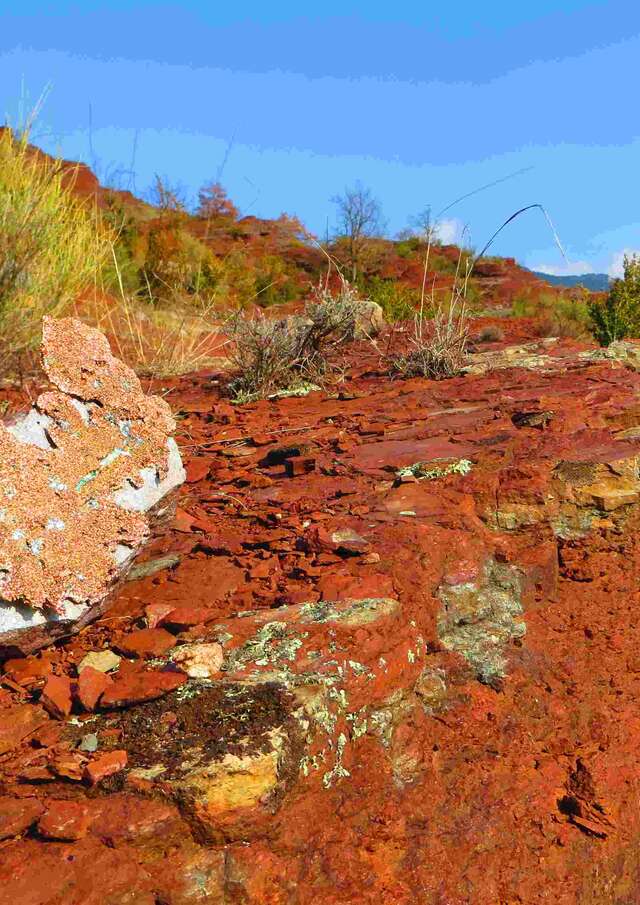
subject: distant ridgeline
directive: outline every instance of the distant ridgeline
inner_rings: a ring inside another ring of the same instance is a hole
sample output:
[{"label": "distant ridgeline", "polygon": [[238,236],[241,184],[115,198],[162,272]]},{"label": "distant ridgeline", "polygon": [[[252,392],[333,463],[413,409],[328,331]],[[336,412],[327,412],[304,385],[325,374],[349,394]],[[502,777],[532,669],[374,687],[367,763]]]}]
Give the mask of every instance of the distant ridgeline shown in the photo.
[{"label": "distant ridgeline", "polygon": [[571,287],[581,285],[590,290],[598,292],[603,291],[608,291],[610,284],[610,277],[604,273],[590,273],[579,275],[565,275],[561,276],[548,274],[537,271],[532,271],[535,275],[551,284],[555,286],[564,286]]}]

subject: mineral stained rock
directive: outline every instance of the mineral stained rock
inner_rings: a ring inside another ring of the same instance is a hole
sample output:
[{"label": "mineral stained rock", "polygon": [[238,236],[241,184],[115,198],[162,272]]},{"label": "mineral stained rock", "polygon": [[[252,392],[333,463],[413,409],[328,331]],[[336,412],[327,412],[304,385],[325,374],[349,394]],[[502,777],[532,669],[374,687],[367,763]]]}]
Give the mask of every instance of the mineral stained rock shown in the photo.
[{"label": "mineral stained rock", "polygon": [[52,388],[40,395],[29,412],[9,426],[0,424],[0,651],[28,652],[85,624],[103,609],[113,589],[149,536],[151,522],[167,513],[172,492],[183,482],[185,475],[177,445],[171,436],[176,426],[167,403],[157,396],[146,396],[135,373],[111,353],[106,337],[73,318],[43,319],[42,363]]}]

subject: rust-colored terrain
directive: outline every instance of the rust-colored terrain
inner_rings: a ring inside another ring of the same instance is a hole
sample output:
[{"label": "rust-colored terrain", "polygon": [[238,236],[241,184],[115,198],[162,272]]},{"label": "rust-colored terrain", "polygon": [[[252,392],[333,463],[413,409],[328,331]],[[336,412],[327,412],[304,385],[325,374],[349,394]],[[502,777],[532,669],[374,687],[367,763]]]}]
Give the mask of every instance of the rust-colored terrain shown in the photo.
[{"label": "rust-colored terrain", "polygon": [[[447,381],[391,379],[381,351],[406,343],[411,324],[347,348],[342,381],[330,390],[233,406],[225,394],[226,370],[144,382],[170,405],[187,474],[173,522],[159,526],[112,605],[97,621],[35,655],[5,660],[0,671],[0,905],[414,905],[633,905],[640,901],[639,625],[637,578],[640,487],[640,346],[620,342],[607,349],[552,335],[541,319],[508,317],[516,296],[560,295],[510,259],[479,261],[473,274],[473,308],[496,316],[472,318],[467,371]],[[109,211],[116,203],[129,217],[131,267],[143,266],[150,244],[185,230],[204,244],[222,267],[240,249],[240,269],[269,265],[287,291],[273,297],[275,314],[299,310],[305,291],[325,273],[325,258],[291,220],[173,218],[99,184],[89,169],[65,163],[75,190]],[[422,283],[424,247],[379,240],[370,278],[418,291]],[[427,284],[444,291],[454,278],[459,249],[439,246]],[[7,418],[26,408],[41,388],[31,382],[27,391],[2,389]]]},{"label": "rust-colored terrain", "polygon": [[626,905],[640,901],[640,755],[638,751],[640,676],[637,573],[640,430],[640,356],[632,344],[604,353],[571,340],[527,339],[528,321],[503,321],[506,338],[471,355],[468,373],[449,381],[390,380],[369,343],[352,345],[345,380],[334,392],[234,406],[221,394],[221,374],[203,374],[156,383],[179,420],[178,439],[188,473],[175,522],[158,533],[110,611],[75,637],[33,656],[4,662],[0,696],[0,902],[24,905],[186,905],[190,903],[358,903]]}]

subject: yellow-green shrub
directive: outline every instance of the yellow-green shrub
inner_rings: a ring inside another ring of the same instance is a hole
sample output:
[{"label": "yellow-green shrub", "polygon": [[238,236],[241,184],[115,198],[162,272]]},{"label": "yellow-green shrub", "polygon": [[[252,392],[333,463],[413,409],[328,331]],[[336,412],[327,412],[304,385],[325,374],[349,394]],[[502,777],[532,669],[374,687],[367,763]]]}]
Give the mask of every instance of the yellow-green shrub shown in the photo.
[{"label": "yellow-green shrub", "polygon": [[100,271],[110,252],[111,235],[98,225],[96,213],[89,202],[80,200],[64,182],[60,162],[35,154],[28,144],[28,133],[17,138],[9,128],[0,132],[0,341],[5,366],[8,356],[18,356],[39,343],[41,317],[47,313],[58,314],[65,310],[82,291],[95,284]]}]

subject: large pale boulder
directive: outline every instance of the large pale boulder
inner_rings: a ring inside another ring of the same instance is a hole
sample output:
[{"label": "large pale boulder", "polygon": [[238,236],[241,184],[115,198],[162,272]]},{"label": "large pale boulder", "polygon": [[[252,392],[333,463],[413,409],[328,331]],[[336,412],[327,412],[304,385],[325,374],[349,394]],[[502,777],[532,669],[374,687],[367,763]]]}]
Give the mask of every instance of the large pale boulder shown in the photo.
[{"label": "large pale boulder", "polygon": [[112,354],[104,335],[74,319],[43,319],[42,363],[52,387],[40,395],[29,412],[9,425],[0,425],[0,656],[31,651],[60,636],[78,629],[104,610],[114,589],[149,536],[152,521],[171,514],[171,496],[185,476],[178,448],[172,436],[176,424],[165,400],[145,394],[135,373]]}]

